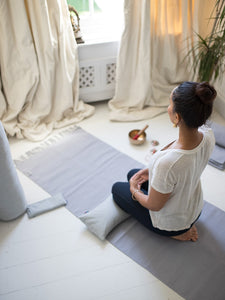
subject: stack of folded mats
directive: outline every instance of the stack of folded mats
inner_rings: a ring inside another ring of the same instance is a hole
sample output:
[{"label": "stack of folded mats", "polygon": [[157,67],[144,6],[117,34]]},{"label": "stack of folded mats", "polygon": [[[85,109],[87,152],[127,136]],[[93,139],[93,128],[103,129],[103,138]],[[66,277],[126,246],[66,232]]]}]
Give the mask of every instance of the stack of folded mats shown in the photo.
[{"label": "stack of folded mats", "polygon": [[212,122],[210,126],[212,129],[214,133],[215,137],[215,141],[216,143],[213,151],[209,160],[209,164],[221,170],[224,170],[225,168],[225,126],[220,125],[214,122]]}]

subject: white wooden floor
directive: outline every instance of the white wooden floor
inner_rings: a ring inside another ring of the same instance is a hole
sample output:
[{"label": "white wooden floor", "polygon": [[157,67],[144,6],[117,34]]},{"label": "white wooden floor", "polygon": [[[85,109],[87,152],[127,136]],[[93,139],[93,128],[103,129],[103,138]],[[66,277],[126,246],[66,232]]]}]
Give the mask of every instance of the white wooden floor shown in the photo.
[{"label": "white wooden floor", "polygon": [[[85,226],[64,207],[29,220],[26,214],[14,221],[4,223],[0,221],[0,300],[53,300],[69,299],[84,300],[94,299],[103,300],[131,300],[135,299],[146,300],[171,300],[184,299],[173,291],[106,241],[102,242],[86,230]],[[78,124],[87,131],[143,163],[147,163],[150,156],[151,144],[151,139],[157,139],[160,143],[159,147],[175,138],[177,134],[177,129],[173,128],[166,113],[146,122],[126,123],[110,122],[107,102],[95,103],[96,113],[91,117]],[[220,171],[208,165],[205,170],[202,177],[202,183],[206,200],[225,210],[224,196],[225,192],[225,172]],[[46,198],[48,194],[20,172],[18,172],[22,184],[29,204]],[[127,138],[128,131],[134,128],[142,128],[145,124],[149,124],[147,131],[147,141],[145,145],[139,146],[131,146]],[[37,146],[37,143],[32,143],[25,140],[20,141],[10,138],[10,144],[13,158],[17,158],[26,151]],[[225,120],[221,118],[219,114],[215,112],[212,118],[225,126]]]}]

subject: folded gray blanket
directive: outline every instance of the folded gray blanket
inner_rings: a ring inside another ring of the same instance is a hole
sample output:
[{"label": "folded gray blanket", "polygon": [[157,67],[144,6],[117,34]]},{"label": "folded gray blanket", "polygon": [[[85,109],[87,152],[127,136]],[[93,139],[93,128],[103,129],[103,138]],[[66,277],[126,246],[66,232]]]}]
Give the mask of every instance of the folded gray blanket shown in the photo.
[{"label": "folded gray blanket", "polygon": [[221,147],[225,148],[225,126],[223,126],[214,122],[212,122],[211,125],[211,127],[214,133],[216,144]]},{"label": "folded gray blanket", "polygon": [[221,170],[224,170],[225,168],[225,148],[221,147],[216,144],[211,155],[208,163],[213,166]]},{"label": "folded gray blanket", "polygon": [[209,160],[209,164],[221,170],[224,170],[225,168],[225,126],[223,126],[214,122],[213,121],[210,125],[214,133],[215,139],[215,143],[216,143],[213,151],[211,155]]},{"label": "folded gray blanket", "polygon": [[59,207],[66,205],[67,203],[62,194],[57,194],[57,195],[50,197],[35,203],[28,205],[27,210],[28,217],[31,218],[35,217],[41,214],[52,210]]}]

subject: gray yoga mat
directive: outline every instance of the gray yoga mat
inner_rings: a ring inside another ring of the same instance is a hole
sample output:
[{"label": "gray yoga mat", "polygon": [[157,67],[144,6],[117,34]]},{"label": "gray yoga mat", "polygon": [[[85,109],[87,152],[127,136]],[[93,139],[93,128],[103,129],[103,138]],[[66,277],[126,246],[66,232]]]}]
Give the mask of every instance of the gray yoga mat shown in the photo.
[{"label": "gray yoga mat", "polygon": [[[117,226],[107,237],[108,241],[135,261],[148,270],[160,280],[186,299],[225,300],[225,286],[224,282],[225,274],[225,212],[206,202],[204,208],[197,225],[200,237],[198,242],[181,242],[157,235],[148,230],[131,218]],[[66,207],[77,217],[86,210],[90,210],[106,199],[111,191],[111,187],[114,182],[120,180],[126,180],[126,174],[132,168],[144,167],[143,165],[79,128],[45,148],[28,153],[25,160],[15,162],[18,168],[35,182],[52,195],[62,193],[68,203]]]}]

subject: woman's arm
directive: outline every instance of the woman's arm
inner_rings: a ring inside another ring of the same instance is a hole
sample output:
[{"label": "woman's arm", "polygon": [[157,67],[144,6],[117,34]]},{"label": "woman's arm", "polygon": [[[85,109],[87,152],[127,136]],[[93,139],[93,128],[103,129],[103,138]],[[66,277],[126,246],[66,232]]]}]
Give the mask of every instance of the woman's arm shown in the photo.
[{"label": "woman's arm", "polygon": [[171,194],[172,193],[167,194],[163,194],[157,191],[153,188],[150,189],[150,193],[149,195],[145,195],[141,192],[136,192],[135,194],[135,198],[141,205],[150,210],[155,211],[159,211],[165,204],[169,198]]},{"label": "woman's arm", "polygon": [[131,177],[130,182],[130,190],[132,194],[133,199],[137,201],[143,206],[148,209],[154,211],[159,211],[165,204],[169,198],[171,194],[172,193],[164,194],[163,194],[157,191],[153,188],[151,186],[149,195],[144,195],[140,189],[142,183],[146,181],[146,176],[148,169],[145,169],[138,172],[133,176]]}]

